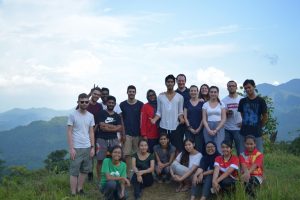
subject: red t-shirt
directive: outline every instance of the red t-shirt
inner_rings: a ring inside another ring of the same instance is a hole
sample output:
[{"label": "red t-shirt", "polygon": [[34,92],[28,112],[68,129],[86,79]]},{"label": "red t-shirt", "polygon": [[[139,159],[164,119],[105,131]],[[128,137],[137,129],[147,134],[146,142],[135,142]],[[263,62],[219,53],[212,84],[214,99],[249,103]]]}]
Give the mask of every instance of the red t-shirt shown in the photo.
[{"label": "red t-shirt", "polygon": [[256,164],[257,166],[257,168],[249,175],[254,176],[263,176],[263,154],[256,149],[255,148],[251,155],[247,150],[245,152],[241,153],[239,157],[240,161],[241,164],[245,164],[249,170],[253,164]]},{"label": "red t-shirt", "polygon": [[154,112],[154,108],[148,103],[147,103],[145,104],[144,104],[141,110],[141,135],[142,137],[146,136],[149,139],[156,139],[159,137],[158,128],[156,124],[152,124],[150,120],[150,118],[154,118],[155,114]]},{"label": "red t-shirt", "polygon": [[223,156],[217,156],[215,160],[214,166],[219,166],[220,170],[220,174],[222,174],[227,171],[230,167],[233,168],[234,168],[234,170],[230,175],[233,179],[237,179],[238,175],[239,163],[239,158],[237,156],[233,155],[232,155],[228,161],[225,160]]}]

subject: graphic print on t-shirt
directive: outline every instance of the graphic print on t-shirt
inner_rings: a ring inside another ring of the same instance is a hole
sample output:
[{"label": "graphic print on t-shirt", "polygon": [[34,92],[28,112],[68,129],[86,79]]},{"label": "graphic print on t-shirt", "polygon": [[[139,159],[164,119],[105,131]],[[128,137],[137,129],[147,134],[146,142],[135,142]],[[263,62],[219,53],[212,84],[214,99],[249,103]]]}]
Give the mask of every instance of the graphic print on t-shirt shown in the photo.
[{"label": "graphic print on t-shirt", "polygon": [[115,121],[114,118],[110,117],[107,117],[104,122],[107,124],[112,123]]},{"label": "graphic print on t-shirt", "polygon": [[257,126],[259,121],[258,119],[258,115],[257,115],[259,107],[259,104],[250,104],[246,103],[245,105],[244,103],[243,109],[244,113],[243,114],[244,118],[243,119],[243,123],[244,125]]},{"label": "graphic print on t-shirt", "polygon": [[120,177],[120,173],[117,171],[115,172],[111,172],[110,175],[116,177]]}]

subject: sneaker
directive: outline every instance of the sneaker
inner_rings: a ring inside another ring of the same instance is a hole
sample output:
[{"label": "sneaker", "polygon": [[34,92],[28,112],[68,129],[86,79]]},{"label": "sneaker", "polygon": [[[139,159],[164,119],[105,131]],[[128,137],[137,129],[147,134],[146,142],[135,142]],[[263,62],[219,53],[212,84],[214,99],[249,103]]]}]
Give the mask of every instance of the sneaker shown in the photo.
[{"label": "sneaker", "polygon": [[81,195],[85,195],[85,191],[84,193],[83,189],[82,189],[78,191],[78,194]]},{"label": "sneaker", "polygon": [[211,188],[210,190],[212,194],[215,194],[215,192],[214,188]]}]

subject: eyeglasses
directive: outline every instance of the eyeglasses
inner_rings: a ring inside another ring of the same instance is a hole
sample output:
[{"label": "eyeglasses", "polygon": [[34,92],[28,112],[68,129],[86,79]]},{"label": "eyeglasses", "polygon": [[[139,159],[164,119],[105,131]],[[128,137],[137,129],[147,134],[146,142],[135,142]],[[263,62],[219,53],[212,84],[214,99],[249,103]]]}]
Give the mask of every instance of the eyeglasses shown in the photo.
[{"label": "eyeglasses", "polygon": [[90,102],[88,101],[80,101],[81,104],[85,104],[83,103],[87,104]]}]

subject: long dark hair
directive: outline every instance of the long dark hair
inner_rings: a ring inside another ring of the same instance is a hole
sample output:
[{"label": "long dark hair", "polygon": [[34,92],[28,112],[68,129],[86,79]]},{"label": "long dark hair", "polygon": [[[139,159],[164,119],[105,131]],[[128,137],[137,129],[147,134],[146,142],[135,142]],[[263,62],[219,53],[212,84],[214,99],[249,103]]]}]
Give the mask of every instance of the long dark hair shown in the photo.
[{"label": "long dark hair", "polygon": [[[183,148],[183,149],[180,160],[180,164],[181,164],[187,167],[189,166],[189,155],[190,155],[185,148]],[[189,138],[188,138],[184,140],[184,147],[185,145],[187,142],[190,142],[194,145],[195,144],[193,139]]]},{"label": "long dark hair", "polygon": [[206,84],[202,84],[199,89],[199,97],[200,99],[204,99],[206,102],[209,98],[209,93],[206,95],[205,95],[201,93],[201,88],[203,87],[207,87],[209,90],[209,86]]},{"label": "long dark hair", "polygon": [[[219,94],[219,88],[216,86],[211,86],[209,89],[209,94],[211,90],[212,89],[216,89]],[[222,104],[220,100],[219,97],[217,97],[217,101],[218,101],[221,106]]]}]

